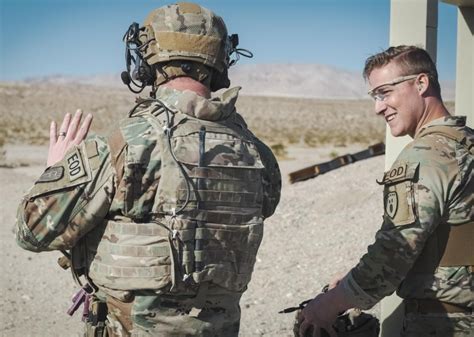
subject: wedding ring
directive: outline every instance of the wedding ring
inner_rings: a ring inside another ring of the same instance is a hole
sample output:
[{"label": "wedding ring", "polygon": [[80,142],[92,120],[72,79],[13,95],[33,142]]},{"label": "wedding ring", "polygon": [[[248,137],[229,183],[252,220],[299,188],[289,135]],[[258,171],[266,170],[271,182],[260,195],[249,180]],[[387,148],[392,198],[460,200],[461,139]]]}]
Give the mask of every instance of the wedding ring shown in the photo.
[{"label": "wedding ring", "polygon": [[66,136],[66,132],[60,132],[59,135],[61,137],[65,137]]}]

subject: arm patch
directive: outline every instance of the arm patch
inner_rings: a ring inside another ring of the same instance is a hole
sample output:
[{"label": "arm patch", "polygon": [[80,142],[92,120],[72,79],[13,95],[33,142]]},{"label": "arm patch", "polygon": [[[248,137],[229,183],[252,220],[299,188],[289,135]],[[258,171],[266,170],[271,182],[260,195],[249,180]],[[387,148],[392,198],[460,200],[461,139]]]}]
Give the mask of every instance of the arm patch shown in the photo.
[{"label": "arm patch", "polygon": [[32,189],[28,194],[29,199],[34,198],[42,195],[51,193],[86,183],[91,180],[91,168],[85,150],[84,142],[82,144],[72,149],[66,154],[64,158],[53,166],[47,169],[41,176]]},{"label": "arm patch", "polygon": [[64,167],[60,166],[56,166],[58,167],[50,167],[46,169],[46,170],[40,177],[36,183],[42,183],[58,181],[59,180],[63,177],[64,173]]},{"label": "arm patch", "polygon": [[415,191],[415,183],[417,171],[419,163],[405,163],[395,165],[388,171],[384,175],[383,184],[385,185],[384,192],[384,212],[385,218],[389,220],[395,225],[404,225],[415,222],[416,218]]},{"label": "arm patch", "polygon": [[77,148],[73,152],[66,156],[65,161],[67,165],[67,170],[69,178],[69,181],[72,182],[86,175],[86,172],[84,168],[83,159],[81,158],[81,154]]}]

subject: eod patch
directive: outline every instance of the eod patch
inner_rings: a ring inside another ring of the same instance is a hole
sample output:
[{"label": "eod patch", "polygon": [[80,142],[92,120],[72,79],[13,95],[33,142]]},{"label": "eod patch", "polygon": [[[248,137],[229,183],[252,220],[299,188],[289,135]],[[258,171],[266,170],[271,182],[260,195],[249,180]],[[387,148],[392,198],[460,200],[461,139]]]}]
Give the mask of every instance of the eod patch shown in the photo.
[{"label": "eod patch", "polygon": [[407,165],[400,165],[400,166],[393,168],[384,174],[383,182],[386,183],[386,182],[395,181],[406,178],[407,169]]},{"label": "eod patch", "polygon": [[71,153],[65,158],[65,162],[67,166],[66,169],[68,173],[69,177],[69,181],[74,181],[79,178],[83,177],[86,173],[81,155],[78,149],[75,150],[75,151]]}]

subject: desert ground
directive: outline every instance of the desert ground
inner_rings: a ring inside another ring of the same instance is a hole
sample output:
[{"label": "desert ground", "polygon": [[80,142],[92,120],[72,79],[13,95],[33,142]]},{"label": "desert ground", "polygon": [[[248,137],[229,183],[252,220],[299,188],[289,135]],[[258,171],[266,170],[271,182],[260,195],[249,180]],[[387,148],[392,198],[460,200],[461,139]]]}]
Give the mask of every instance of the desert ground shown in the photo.
[{"label": "desert ground", "polygon": [[[283,178],[282,198],[274,216],[266,221],[265,235],[259,254],[252,280],[241,302],[242,313],[241,336],[292,336],[293,314],[278,314],[279,310],[295,305],[316,295],[332,276],[348,271],[366,250],[381,222],[382,208],[381,187],[374,181],[381,178],[384,170],[384,157],[380,156],[352,164],[300,183],[291,184],[287,181],[289,172],[348,153],[356,152],[382,140],[385,132],[384,121],[373,116],[371,102],[360,100],[330,100],[243,96],[237,106],[255,133],[270,145],[278,155]],[[0,282],[3,298],[0,302],[0,336],[16,337],[39,336],[81,336],[80,312],[71,318],[66,313],[72,295],[77,289],[69,272],[62,270],[55,261],[61,254],[54,252],[36,254],[19,249],[14,240],[15,212],[20,199],[44,170],[47,151],[48,125],[51,119],[59,120],[66,111],[72,112],[79,107],[94,114],[93,132],[108,132],[113,122],[125,114],[133,104],[132,96],[123,90],[80,86],[71,87],[34,84],[0,84],[0,183],[2,187],[0,210],[1,221],[0,236],[2,251]],[[376,315],[380,315],[377,305],[372,311]]]}]

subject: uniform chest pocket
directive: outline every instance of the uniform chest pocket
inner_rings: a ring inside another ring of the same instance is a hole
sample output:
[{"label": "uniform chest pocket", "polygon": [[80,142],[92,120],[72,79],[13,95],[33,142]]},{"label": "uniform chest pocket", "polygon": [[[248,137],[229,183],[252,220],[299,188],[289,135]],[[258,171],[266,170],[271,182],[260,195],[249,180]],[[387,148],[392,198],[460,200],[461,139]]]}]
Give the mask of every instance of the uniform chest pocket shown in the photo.
[{"label": "uniform chest pocket", "polygon": [[418,163],[414,164],[404,164],[395,166],[389,171],[385,173],[382,184],[385,186],[384,191],[384,217],[396,226],[409,224],[415,222],[417,216],[416,207],[416,201],[415,188],[416,184]]}]

